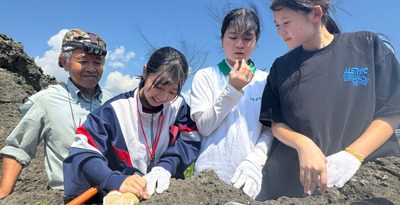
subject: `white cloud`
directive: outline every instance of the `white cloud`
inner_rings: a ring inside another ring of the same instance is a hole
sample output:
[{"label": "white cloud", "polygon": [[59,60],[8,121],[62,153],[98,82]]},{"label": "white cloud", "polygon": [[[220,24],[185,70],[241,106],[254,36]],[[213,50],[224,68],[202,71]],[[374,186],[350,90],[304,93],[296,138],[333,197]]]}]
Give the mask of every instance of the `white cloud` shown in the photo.
[{"label": "white cloud", "polygon": [[140,79],[135,76],[133,77],[128,76],[130,75],[124,75],[117,71],[115,71],[110,73],[107,77],[105,84],[103,87],[104,89],[109,91],[114,95],[115,95],[132,90],[137,87],[140,81]]},{"label": "white cloud", "polygon": [[131,51],[125,51],[125,50],[124,46],[119,46],[113,51],[112,51],[108,54],[106,60],[107,58],[108,65],[113,68],[118,68],[125,67],[126,63],[128,63],[130,59],[134,57],[135,55],[135,53]]},{"label": "white cloud", "polygon": [[108,63],[110,67],[115,68],[120,68],[125,66],[123,63],[119,62],[110,62]]},{"label": "white cloud", "polygon": [[59,81],[66,82],[69,76],[68,72],[58,66],[58,57],[60,53],[62,40],[65,34],[68,30],[66,29],[62,29],[55,35],[50,38],[47,42],[47,44],[51,47],[50,50],[46,51],[42,57],[37,56],[36,58],[35,56],[35,63],[39,66],[41,67],[45,74],[47,74],[53,76]]}]

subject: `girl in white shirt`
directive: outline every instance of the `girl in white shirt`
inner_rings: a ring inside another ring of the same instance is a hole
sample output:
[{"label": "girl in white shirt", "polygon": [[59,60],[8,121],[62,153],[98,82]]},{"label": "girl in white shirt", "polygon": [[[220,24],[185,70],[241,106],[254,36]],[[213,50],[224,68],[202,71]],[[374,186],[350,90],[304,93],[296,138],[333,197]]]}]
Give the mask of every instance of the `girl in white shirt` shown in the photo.
[{"label": "girl in white shirt", "polygon": [[232,183],[235,187],[240,188],[247,194],[255,199],[261,190],[262,170],[266,160],[268,147],[271,141],[271,134],[270,129],[265,127],[258,121],[260,112],[261,98],[266,83],[267,73],[254,68],[254,64],[250,57],[256,45],[260,32],[260,22],[256,13],[251,10],[243,8],[231,10],[225,17],[221,29],[221,39],[226,57],[217,65],[199,70],[194,76],[191,93],[191,117],[196,123],[199,131],[202,135],[200,154],[195,164],[195,173],[208,169],[212,169],[216,172],[220,179],[227,183]]}]

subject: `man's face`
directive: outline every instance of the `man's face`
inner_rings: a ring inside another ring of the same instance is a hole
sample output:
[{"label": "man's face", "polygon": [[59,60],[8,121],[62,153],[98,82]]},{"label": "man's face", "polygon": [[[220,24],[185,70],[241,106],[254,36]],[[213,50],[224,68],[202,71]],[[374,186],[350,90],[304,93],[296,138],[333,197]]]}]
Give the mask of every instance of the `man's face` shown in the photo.
[{"label": "man's face", "polygon": [[104,56],[94,55],[85,53],[82,49],[77,49],[73,51],[69,61],[64,64],[64,68],[69,74],[74,84],[80,89],[94,89],[98,83],[101,77],[103,72],[104,62]]}]

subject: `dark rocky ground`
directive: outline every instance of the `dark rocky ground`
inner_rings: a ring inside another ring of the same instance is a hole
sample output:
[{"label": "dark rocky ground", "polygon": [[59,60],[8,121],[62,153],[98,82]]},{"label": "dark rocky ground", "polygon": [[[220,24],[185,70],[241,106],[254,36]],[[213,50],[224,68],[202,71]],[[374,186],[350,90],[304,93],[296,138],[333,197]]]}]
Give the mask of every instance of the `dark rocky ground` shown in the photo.
[{"label": "dark rocky ground", "polygon": [[[251,199],[237,189],[218,180],[213,172],[207,171],[185,180],[172,180],[169,189],[161,195],[154,195],[151,199],[140,204],[223,204],[230,202],[236,202],[246,204],[349,204],[353,202],[377,197],[389,199],[393,204],[400,204],[400,158],[384,158],[367,163],[361,167],[357,174],[342,189],[330,188],[322,195],[300,199],[283,197],[276,200],[261,203]],[[24,53],[22,45],[4,35],[0,34],[0,147],[3,147],[5,139],[18,122],[20,118],[19,107],[30,95],[44,88],[49,84],[55,83],[54,79],[42,74],[41,69],[35,65],[32,59]],[[43,162],[44,148],[41,142],[35,159],[23,171],[12,194],[4,200],[0,201],[0,204],[63,204],[61,191],[47,190],[47,178],[45,174]]]}]

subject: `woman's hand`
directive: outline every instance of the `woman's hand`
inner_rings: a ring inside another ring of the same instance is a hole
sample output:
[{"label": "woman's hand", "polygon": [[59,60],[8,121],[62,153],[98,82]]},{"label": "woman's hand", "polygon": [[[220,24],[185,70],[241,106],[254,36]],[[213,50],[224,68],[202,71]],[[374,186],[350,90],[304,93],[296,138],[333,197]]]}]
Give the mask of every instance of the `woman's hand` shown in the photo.
[{"label": "woman's hand", "polygon": [[311,196],[315,189],[319,184],[321,193],[323,193],[326,187],[328,179],[327,174],[327,160],[325,156],[319,148],[310,138],[291,129],[287,124],[283,123],[272,122],[272,134],[279,140],[283,143],[297,150],[300,166],[300,181],[304,189],[304,193]]},{"label": "woman's hand", "polygon": [[304,188],[304,192],[308,195],[312,194],[317,186],[318,184],[320,187],[320,192],[323,193],[326,187],[328,178],[327,175],[327,164],[326,166],[327,161],[325,156],[316,144],[309,138],[305,138],[297,150],[299,158],[300,166],[300,181]]},{"label": "woman's hand", "polygon": [[245,59],[243,59],[239,61],[237,59],[231,70],[229,74],[229,82],[235,89],[240,90],[251,81],[254,75],[251,70],[251,68],[247,64]]},{"label": "woman's hand", "polygon": [[147,192],[146,185],[147,187],[147,182],[144,178],[140,176],[135,174],[128,177],[124,180],[119,189],[120,192],[124,193],[129,192],[134,194],[141,200],[150,198],[149,194]]}]

